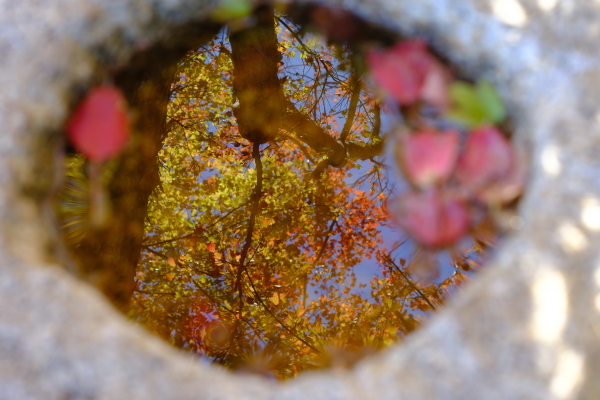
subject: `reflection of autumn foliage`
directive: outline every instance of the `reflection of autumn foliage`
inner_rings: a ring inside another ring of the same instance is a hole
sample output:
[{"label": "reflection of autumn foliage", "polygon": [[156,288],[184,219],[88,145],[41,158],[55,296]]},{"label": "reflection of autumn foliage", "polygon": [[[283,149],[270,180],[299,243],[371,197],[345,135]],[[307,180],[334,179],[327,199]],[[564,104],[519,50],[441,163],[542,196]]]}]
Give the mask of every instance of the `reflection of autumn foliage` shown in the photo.
[{"label": "reflection of autumn foliage", "polygon": [[[351,67],[357,57],[349,50],[324,46],[311,36],[301,36],[292,22],[278,16],[277,31],[279,56],[269,58],[278,66],[281,93],[285,96],[280,127],[275,138],[260,147],[240,137],[237,124],[245,103],[236,94],[232,72],[241,65],[231,61],[238,48],[219,37],[182,60],[173,89],[168,114],[169,133],[161,151],[161,187],[150,202],[144,249],[137,277],[138,286],[131,316],[179,346],[228,366],[284,379],[308,368],[351,365],[363,355],[394,342],[418,326],[421,316],[441,303],[446,293],[438,284],[425,285],[415,282],[401,266],[402,275],[386,265],[397,258],[383,247],[382,229],[390,229],[384,204],[392,188],[380,158],[384,142],[381,111],[376,99],[366,90],[362,70]],[[357,269],[367,260],[389,272],[375,274],[371,282],[357,275]],[[256,111],[245,115],[246,126],[251,126]]]},{"label": "reflection of autumn foliage", "polygon": [[[474,131],[461,151],[458,130],[439,130],[416,111],[424,102],[445,111],[450,106],[449,71],[427,51],[424,41],[403,42],[388,52],[376,50],[368,55],[372,72],[403,110],[413,113],[406,123],[414,132],[401,138],[397,156],[412,188],[408,194],[395,201],[387,201],[394,189],[381,155],[391,125],[376,96],[366,88],[363,56],[353,46],[326,46],[315,36],[301,34],[299,27],[267,6],[260,6],[251,29],[231,33],[229,41],[222,34],[188,54],[179,64],[168,98],[166,130],[158,157],[160,184],[150,199],[130,316],[178,347],[226,366],[275,378],[286,378],[308,369],[322,367],[345,368],[355,364],[362,356],[395,342],[419,326],[421,319],[442,305],[449,292],[466,279],[464,272],[479,268],[480,253],[496,239],[486,214],[473,216],[472,202],[490,198],[509,200],[505,184],[514,168],[496,169],[489,167],[473,170],[481,163],[470,151],[471,147],[499,161],[512,158],[512,149],[505,138],[494,136],[491,126]],[[315,6],[308,13],[317,27],[330,20],[346,24],[344,32],[331,40],[336,43],[362,36],[353,27],[356,17]],[[471,228],[475,242],[467,252],[454,247],[451,252],[452,276],[433,282],[439,271],[437,249],[454,245]],[[386,241],[393,228],[387,218],[391,210],[402,228],[425,248],[416,246],[411,255],[404,240]],[[142,164],[132,167],[138,176],[144,173]],[[490,148],[488,143],[505,144],[504,148]],[[518,195],[520,188],[517,183],[511,193]],[[158,132],[151,145],[158,148]],[[481,181],[472,188],[468,185],[481,177]]]}]

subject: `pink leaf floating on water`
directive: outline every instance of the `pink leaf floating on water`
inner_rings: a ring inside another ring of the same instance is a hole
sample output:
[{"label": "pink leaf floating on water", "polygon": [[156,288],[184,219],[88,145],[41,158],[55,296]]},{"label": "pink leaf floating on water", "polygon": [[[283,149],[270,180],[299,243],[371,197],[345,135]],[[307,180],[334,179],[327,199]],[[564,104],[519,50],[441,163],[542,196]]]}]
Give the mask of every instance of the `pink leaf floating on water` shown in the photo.
[{"label": "pink leaf floating on water", "polygon": [[498,129],[492,126],[485,126],[472,131],[467,139],[462,153],[458,161],[456,176],[461,185],[469,191],[475,191],[494,182],[506,178],[514,167],[515,159],[513,148],[509,142]]},{"label": "pink leaf floating on water", "polygon": [[129,138],[129,129],[124,97],[119,90],[112,86],[104,85],[92,90],[74,112],[67,124],[68,137],[76,149],[92,161],[102,162],[117,155],[123,149]]},{"label": "pink leaf floating on water", "polygon": [[525,182],[525,175],[524,170],[520,164],[515,162],[511,167],[508,173],[501,179],[495,181],[489,185],[485,186],[478,191],[476,198],[483,203],[489,205],[500,205],[509,203],[521,195]]},{"label": "pink leaf floating on water", "polygon": [[440,248],[449,246],[454,244],[467,233],[470,225],[469,213],[464,203],[436,189],[432,189],[425,192],[410,191],[394,201],[388,208],[392,214],[392,218],[396,221],[403,230],[421,244],[433,248]]},{"label": "pink leaf floating on water", "polygon": [[402,136],[396,153],[400,164],[408,180],[420,188],[424,188],[447,180],[453,172],[457,161],[459,149],[459,133],[449,130],[440,132],[430,131],[423,131],[408,135]]},{"label": "pink leaf floating on water", "polygon": [[447,68],[436,60],[432,62],[420,92],[420,98],[425,102],[441,109],[446,109],[449,105],[449,90],[451,78],[450,73]]},{"label": "pink leaf floating on water", "polygon": [[407,40],[399,43],[390,49],[385,51],[374,49],[370,50],[367,54],[367,63],[375,81],[401,105],[407,105],[416,102],[420,97],[421,91],[431,67],[436,61],[428,52],[425,42],[421,40],[416,39],[414,40]]}]

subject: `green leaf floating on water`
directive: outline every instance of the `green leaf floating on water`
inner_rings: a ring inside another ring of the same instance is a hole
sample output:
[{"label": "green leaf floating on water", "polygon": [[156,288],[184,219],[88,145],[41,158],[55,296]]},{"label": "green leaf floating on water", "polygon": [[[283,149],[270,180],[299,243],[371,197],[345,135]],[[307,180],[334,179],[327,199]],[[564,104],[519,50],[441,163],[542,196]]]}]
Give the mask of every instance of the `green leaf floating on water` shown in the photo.
[{"label": "green leaf floating on water", "polygon": [[499,96],[491,84],[486,81],[482,81],[475,85],[470,84],[463,82],[456,82],[451,85],[450,90],[450,98],[452,102],[452,106],[447,115],[448,118],[462,124],[468,129],[487,124],[498,124],[504,119],[506,114],[504,106]]},{"label": "green leaf floating on water", "polygon": [[224,0],[218,8],[213,12],[212,17],[216,20],[220,22],[225,22],[233,19],[237,19],[245,17],[251,14],[252,10],[252,6],[248,0]]},{"label": "green leaf floating on water", "polygon": [[480,81],[477,86],[477,91],[478,95],[481,100],[486,113],[489,117],[491,122],[496,123],[500,123],[505,118],[506,114],[504,106],[501,100],[493,86],[487,81]]}]

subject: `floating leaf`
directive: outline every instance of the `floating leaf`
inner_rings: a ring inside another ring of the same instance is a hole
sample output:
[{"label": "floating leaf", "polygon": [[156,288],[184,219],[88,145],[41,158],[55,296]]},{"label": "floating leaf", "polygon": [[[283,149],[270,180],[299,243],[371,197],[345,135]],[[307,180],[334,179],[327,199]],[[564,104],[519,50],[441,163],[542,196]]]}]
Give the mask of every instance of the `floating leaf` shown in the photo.
[{"label": "floating leaf", "polygon": [[478,83],[476,90],[481,103],[490,122],[495,124],[500,123],[504,120],[506,113],[504,105],[491,83],[487,81],[482,81]]},{"label": "floating leaf", "polygon": [[513,163],[507,174],[502,178],[485,187],[478,191],[477,195],[477,199],[482,202],[489,205],[501,205],[512,201],[518,197],[522,193],[525,182],[525,176],[523,168],[517,163],[513,161]]},{"label": "floating leaf", "polygon": [[470,129],[483,125],[500,123],[505,117],[505,110],[502,102],[492,85],[488,82],[482,81],[475,86],[464,82],[455,82],[451,84],[449,89],[450,99],[453,105],[447,114],[448,118],[454,120]]},{"label": "floating leaf", "polygon": [[68,122],[67,127],[68,136],[74,147],[85,156],[91,160],[100,162],[116,156],[122,150],[129,138],[128,121],[124,98],[119,90],[112,86],[101,86],[92,90],[75,111]]},{"label": "floating leaf", "polygon": [[442,194],[438,189],[432,189],[426,192],[408,192],[390,205],[392,216],[400,226],[404,230],[418,242],[432,248],[442,248],[453,244],[466,234],[470,224],[469,212],[461,201]]},{"label": "floating leaf", "polygon": [[506,177],[513,167],[514,157],[512,146],[497,128],[490,126],[485,126],[470,133],[458,162],[456,176],[460,183],[466,188],[472,191],[493,183]]},{"label": "floating leaf", "polygon": [[445,109],[448,107],[449,99],[450,74],[447,68],[437,61],[432,62],[424,83],[421,89],[420,98],[425,102],[441,109]]},{"label": "floating leaf", "polygon": [[400,43],[388,50],[384,51],[376,49],[370,50],[367,55],[367,62],[374,79],[378,85],[400,104],[405,105],[413,103],[419,99],[421,91],[432,65],[435,61],[431,55],[427,52],[426,44],[421,40],[407,40]]},{"label": "floating leaf", "polygon": [[176,267],[176,263],[173,257],[169,257],[167,260],[168,265],[170,265],[172,267]]},{"label": "floating leaf", "polygon": [[432,131],[423,131],[413,134],[403,136],[400,140],[400,144],[397,150],[397,155],[399,163],[403,169],[408,180],[419,187],[424,188],[448,179],[454,170],[458,155],[459,136],[457,132],[453,131],[436,132]]},{"label": "floating leaf", "polygon": [[475,89],[472,85],[464,82],[455,82],[451,84],[449,91],[451,102],[454,104],[447,114],[448,118],[454,120],[470,129],[485,120],[485,114]]},{"label": "floating leaf", "polygon": [[175,275],[175,273],[169,273],[165,274],[165,276],[168,281],[172,281],[174,279]]}]

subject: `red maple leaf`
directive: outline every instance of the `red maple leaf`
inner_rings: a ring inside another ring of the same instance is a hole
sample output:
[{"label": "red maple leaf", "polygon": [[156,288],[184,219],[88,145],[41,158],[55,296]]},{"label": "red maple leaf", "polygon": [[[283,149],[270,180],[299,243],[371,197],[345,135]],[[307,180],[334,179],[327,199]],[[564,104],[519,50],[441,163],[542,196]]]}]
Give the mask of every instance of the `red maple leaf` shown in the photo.
[{"label": "red maple leaf", "polygon": [[419,187],[424,188],[434,184],[444,182],[450,177],[454,170],[458,156],[459,144],[459,133],[450,130],[441,132],[431,131],[423,131],[401,137],[397,152],[398,161],[409,181]]},{"label": "red maple leaf", "polygon": [[456,176],[463,187],[470,191],[476,191],[495,182],[503,180],[508,177],[509,174],[514,167],[515,160],[513,148],[509,142],[498,129],[492,126],[485,126],[475,130],[470,133],[458,162]]},{"label": "red maple leaf", "polygon": [[433,248],[441,248],[454,244],[467,233],[470,223],[469,213],[463,202],[448,195],[436,189],[432,189],[425,192],[410,191],[392,202],[388,208],[392,213],[392,217],[404,231],[421,244]]},{"label": "red maple leaf", "polygon": [[376,49],[370,50],[367,55],[367,61],[372,74],[376,82],[400,104],[404,105],[414,103],[418,98],[426,76],[432,62],[431,58],[426,52],[425,43],[419,40],[410,40],[401,42],[387,51],[383,51]]},{"label": "red maple leaf", "polygon": [[69,120],[67,126],[68,137],[75,149],[92,161],[101,162],[115,156],[123,149],[129,138],[128,119],[123,96],[119,90],[112,86],[105,85],[93,89],[76,109]]}]

